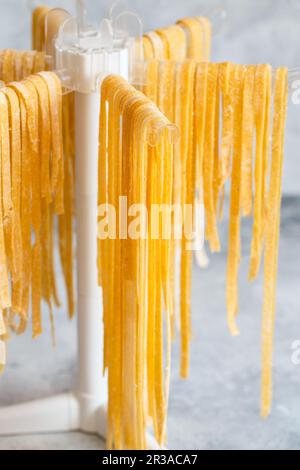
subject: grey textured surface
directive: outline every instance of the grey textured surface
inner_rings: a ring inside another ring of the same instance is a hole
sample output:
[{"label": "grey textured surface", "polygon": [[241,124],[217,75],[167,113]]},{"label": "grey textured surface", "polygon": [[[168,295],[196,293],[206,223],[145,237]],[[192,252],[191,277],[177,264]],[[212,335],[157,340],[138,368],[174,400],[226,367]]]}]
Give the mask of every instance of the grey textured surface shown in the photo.
[{"label": "grey textured surface", "polygon": [[[243,225],[243,256],[240,277],[240,311],[239,322],[241,337],[231,338],[227,330],[225,308],[226,240],[227,222],[223,224],[221,230],[224,250],[221,254],[213,256],[209,268],[204,271],[194,268],[192,305],[193,315],[193,333],[191,375],[187,382],[182,382],[178,377],[178,343],[174,344],[169,424],[169,449],[300,449],[300,366],[292,364],[292,342],[300,340],[299,303],[299,291],[300,265],[299,260],[300,198],[286,198],[283,203],[282,218],[282,233],[280,253],[274,371],[274,398],[272,415],[267,421],[259,418],[261,316],[262,294],[262,277],[250,286],[246,281],[251,227],[247,220]],[[45,321],[45,334],[37,341],[33,343],[28,336],[11,340],[8,366],[0,382],[0,406],[8,405],[65,391],[71,387],[74,381],[75,369],[75,324],[66,320],[64,312],[60,312],[56,317],[58,338],[56,350],[52,351],[48,321]],[[1,438],[0,449],[103,449],[103,444],[98,438],[76,434]]]}]

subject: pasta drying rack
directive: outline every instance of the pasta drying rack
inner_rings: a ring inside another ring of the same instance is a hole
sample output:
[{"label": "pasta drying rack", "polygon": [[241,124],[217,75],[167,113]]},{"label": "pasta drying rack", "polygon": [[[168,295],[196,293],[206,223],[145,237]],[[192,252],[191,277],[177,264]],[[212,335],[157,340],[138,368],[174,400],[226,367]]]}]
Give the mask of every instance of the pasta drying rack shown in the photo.
[{"label": "pasta drying rack", "polygon": [[[77,14],[73,17],[63,9],[54,9],[49,12],[46,19],[46,35],[48,22],[55,17],[61,19],[59,27],[47,41],[46,52],[53,68],[60,77],[65,90],[75,92],[76,178],[77,269],[78,315],[78,377],[75,391],[44,399],[14,406],[0,408],[0,436],[79,431],[106,437],[107,397],[107,380],[103,373],[102,291],[98,286],[97,257],[98,146],[100,99],[100,83],[111,72],[120,75],[132,83],[139,84],[142,74],[138,73],[143,70],[142,45],[142,25],[136,14],[125,11],[121,11],[117,3],[111,9],[109,17],[101,22],[100,27],[91,27],[88,22],[84,0],[76,0]],[[159,449],[154,438],[149,435],[147,444],[150,449]],[[214,17],[217,22],[223,19],[223,10]]]}]

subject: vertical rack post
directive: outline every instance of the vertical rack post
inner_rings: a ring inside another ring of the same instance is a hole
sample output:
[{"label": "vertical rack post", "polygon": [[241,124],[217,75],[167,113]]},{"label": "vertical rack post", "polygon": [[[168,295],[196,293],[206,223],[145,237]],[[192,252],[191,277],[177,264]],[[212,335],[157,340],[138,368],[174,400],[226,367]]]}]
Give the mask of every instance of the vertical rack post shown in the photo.
[{"label": "vertical rack post", "polygon": [[98,144],[100,101],[100,93],[96,91],[91,93],[75,92],[76,136],[76,209],[77,231],[77,260],[78,322],[78,377],[77,390],[80,403],[80,417],[81,429],[88,432],[94,432],[98,425],[98,417],[96,412],[100,404],[104,404],[107,400],[107,385],[102,373],[103,367],[103,336],[101,298],[101,290],[98,286],[97,263],[97,209],[98,187]]}]

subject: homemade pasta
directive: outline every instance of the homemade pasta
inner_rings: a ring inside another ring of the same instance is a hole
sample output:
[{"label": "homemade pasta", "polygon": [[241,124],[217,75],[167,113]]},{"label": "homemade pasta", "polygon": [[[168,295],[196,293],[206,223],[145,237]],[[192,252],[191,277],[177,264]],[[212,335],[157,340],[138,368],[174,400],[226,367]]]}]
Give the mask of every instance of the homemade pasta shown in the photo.
[{"label": "homemade pasta", "polygon": [[[241,217],[253,215],[253,233],[249,279],[254,279],[258,275],[264,244],[267,254],[271,248],[267,244],[267,230],[270,200],[267,188],[267,181],[272,186],[274,167],[269,174],[269,150],[271,110],[273,105],[278,98],[272,95],[271,82],[272,71],[269,65],[253,65],[245,66],[228,63],[216,64],[203,62],[195,64],[191,61],[174,62],[151,59],[146,67],[148,80],[143,89],[146,94],[153,99],[170,120],[174,120],[181,133],[180,141],[174,145],[173,200],[183,206],[187,201],[187,191],[189,191],[189,203],[193,206],[191,198],[197,191],[204,201],[206,221],[206,237],[212,252],[221,250],[218,232],[218,209],[222,213],[226,182],[231,182],[230,197],[229,238],[227,273],[227,314],[229,329],[233,335],[240,334],[235,320],[238,312],[238,275],[241,256],[241,238],[240,229]],[[180,282],[181,286],[181,301],[180,325],[182,346],[181,359],[181,375],[185,378],[188,374],[188,355],[190,336],[190,292],[191,256],[183,248],[184,242],[181,248]],[[270,366],[271,340],[264,332],[264,357],[269,357],[268,361],[264,358],[263,386],[263,415],[267,414],[270,406]],[[179,247],[175,240],[174,247],[171,251],[172,265],[174,265]],[[270,267],[265,269],[265,285],[274,274]],[[273,312],[275,307],[269,304],[264,310],[264,319]],[[189,20],[182,20],[181,24],[186,27],[194,23]],[[175,294],[173,281],[171,296],[174,304]],[[286,95],[281,95],[281,107],[286,99]],[[170,270],[168,275],[173,279],[175,271]],[[274,287],[269,287],[270,295],[274,292]],[[277,137],[273,135],[273,146]],[[273,245],[273,256],[277,245]],[[192,110],[193,119],[190,116],[192,102]],[[223,124],[219,133],[219,123]]]},{"label": "homemade pasta", "polygon": [[[56,160],[60,161],[63,157],[56,158],[57,151],[62,152],[62,126],[60,120],[56,118],[57,128],[50,127],[51,117],[55,112],[59,117],[61,110],[61,87],[54,74],[45,71],[40,75],[32,75],[20,82],[12,82],[0,89],[1,155],[1,191],[0,234],[1,280],[0,298],[1,311],[5,311],[5,321],[2,313],[0,319],[0,331],[1,341],[6,338],[7,327],[20,334],[26,330],[29,317],[29,300],[31,295],[33,339],[42,333],[42,322],[41,301],[44,297],[49,306],[52,319],[52,304],[55,294],[51,288],[50,273],[54,269],[51,265],[53,247],[49,242],[51,227],[49,220],[53,204],[60,190],[60,183],[51,184],[51,177],[56,171]],[[51,90],[46,86],[51,80],[54,85]],[[64,210],[58,203],[57,209]]]},{"label": "homemade pasta", "polygon": [[194,59],[200,62],[205,61],[209,61],[211,52],[211,25],[209,19],[204,17],[192,17],[179,20],[176,25],[172,25],[166,28],[162,28],[145,34],[143,38],[143,47],[145,60],[152,59],[182,61],[185,59]]},{"label": "homemade pasta", "polygon": [[22,51],[11,49],[7,49],[5,50],[0,50],[0,81],[7,83],[14,81],[18,81],[24,79],[30,75],[47,70],[46,57],[44,52],[32,51]]},{"label": "homemade pasta", "polygon": [[[211,25],[206,17],[180,19],[177,24],[145,34],[143,38],[145,80],[139,91],[120,76],[109,75],[102,81],[99,134],[98,243],[97,261],[99,284],[103,289],[104,360],[103,369],[108,373],[108,423],[107,444],[109,449],[147,449],[147,425],[152,425],[156,441],[163,447],[166,443],[166,428],[171,366],[171,346],[176,324],[176,284],[179,284],[180,296],[178,321],[181,339],[180,376],[188,378],[190,365],[192,265],[197,211],[195,201],[204,205],[206,223],[205,238],[212,253],[221,251],[218,223],[223,209],[226,182],[230,184],[226,294],[227,321],[230,332],[238,336],[237,314],[239,309],[238,276],[242,253],[241,216],[253,217],[249,280],[257,279],[264,254],[264,295],[263,304],[261,413],[265,418],[270,413],[272,393],[272,355],[275,317],[284,141],[287,101],[287,70],[282,67],[273,72],[270,65],[238,65],[227,62],[219,64],[209,62],[211,47]],[[75,171],[74,162],[74,93],[63,96],[62,85],[57,75],[48,71],[45,50],[45,18],[50,9],[46,7],[39,7],[33,12],[32,41],[35,51],[0,50],[0,374],[6,363],[6,346],[10,333],[23,334],[32,323],[32,337],[37,338],[43,331],[42,300],[48,305],[53,337],[54,333],[53,306],[59,305],[54,264],[55,237],[54,228],[58,219],[58,245],[62,269],[66,284],[70,318],[75,312],[73,272],[74,268],[73,232]],[[181,217],[179,222],[175,215],[178,207]]]},{"label": "homemade pasta", "polygon": [[[163,282],[159,283],[163,249],[160,229],[155,223],[155,215],[151,209],[153,204],[160,204],[164,197],[171,200],[172,184],[172,173],[169,171],[162,176],[163,161],[168,157],[168,167],[172,169],[172,145],[174,130],[169,122],[150,101],[120,78],[112,76],[104,80],[102,87],[102,103],[100,121],[100,151],[99,182],[101,190],[99,194],[99,203],[106,204],[118,201],[120,196],[127,197],[129,208],[133,203],[141,204],[150,209],[149,241],[145,232],[141,239],[121,238],[102,240],[100,244],[101,274],[104,297],[104,318],[106,335],[105,364],[108,370],[109,382],[109,429],[108,444],[109,448],[146,448],[146,430],[147,416],[144,401],[148,389],[148,412],[151,417],[156,438],[162,445],[165,440],[166,414],[168,386],[164,383],[163,338]],[[166,307],[166,321],[170,332],[170,309]],[[119,128],[122,119],[122,134],[109,130]],[[125,216],[124,224],[127,216],[117,211],[116,221]],[[150,236],[152,230],[159,230],[155,239]],[[161,190],[165,184],[168,189],[167,193]],[[106,192],[105,188],[116,188],[111,192]],[[145,183],[149,180],[148,191]],[[140,230],[146,229],[141,223]],[[118,268],[112,270],[112,264]],[[122,228],[117,224],[116,230]],[[148,288],[146,281],[148,271]]]}]

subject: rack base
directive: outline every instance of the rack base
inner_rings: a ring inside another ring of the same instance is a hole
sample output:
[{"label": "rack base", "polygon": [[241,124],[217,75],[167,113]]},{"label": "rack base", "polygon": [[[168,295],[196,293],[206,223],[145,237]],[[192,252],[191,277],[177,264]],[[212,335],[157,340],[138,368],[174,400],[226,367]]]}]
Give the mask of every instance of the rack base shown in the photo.
[{"label": "rack base", "polygon": [[[20,435],[26,435],[73,432],[75,431],[97,435],[105,440],[107,431],[107,412],[106,405],[100,404],[96,407],[94,400],[88,397],[79,395],[75,393],[67,393],[48,398],[22,404],[0,408],[0,436],[4,437]],[[148,450],[159,450],[161,449],[151,434],[147,434]]]}]

